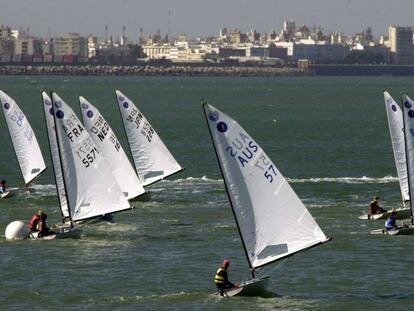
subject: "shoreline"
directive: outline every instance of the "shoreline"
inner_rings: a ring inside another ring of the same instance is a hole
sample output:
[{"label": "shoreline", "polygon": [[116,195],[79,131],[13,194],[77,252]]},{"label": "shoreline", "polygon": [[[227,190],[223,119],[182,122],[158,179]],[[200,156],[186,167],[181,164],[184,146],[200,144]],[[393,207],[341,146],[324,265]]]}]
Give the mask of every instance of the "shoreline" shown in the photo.
[{"label": "shoreline", "polygon": [[52,75],[75,76],[234,76],[257,77],[272,77],[295,76],[302,76],[307,74],[298,70],[297,68],[283,67],[268,67],[226,66],[203,66],[181,65],[158,66],[144,65],[85,65],[68,65],[4,65],[0,66],[0,75]]},{"label": "shoreline", "polygon": [[206,76],[263,77],[292,77],[315,76],[414,76],[414,65],[405,65],[329,65],[310,65],[306,71],[299,70],[298,68],[291,67],[258,66],[224,65],[186,64],[152,65],[115,65],[81,64],[24,64],[14,65],[0,65],[0,75],[7,75],[16,76],[21,75],[28,76],[35,75],[80,76],[189,76]]}]

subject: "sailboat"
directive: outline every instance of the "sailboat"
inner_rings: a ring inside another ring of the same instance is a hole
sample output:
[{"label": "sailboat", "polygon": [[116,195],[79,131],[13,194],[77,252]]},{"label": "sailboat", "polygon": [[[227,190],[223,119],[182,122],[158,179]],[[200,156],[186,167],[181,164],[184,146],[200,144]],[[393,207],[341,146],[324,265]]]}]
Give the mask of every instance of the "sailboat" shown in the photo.
[{"label": "sailboat", "polygon": [[[408,204],[410,199],[409,194],[409,190],[407,172],[406,151],[404,134],[403,130],[404,126],[403,121],[403,113],[401,109],[387,91],[384,91],[384,97],[387,116],[390,133],[394,156],[400,187],[403,204],[405,206]],[[388,211],[386,212],[372,215],[368,214],[358,217],[361,219],[386,219],[390,216],[392,211]],[[396,209],[398,219],[405,219],[410,217],[410,207],[403,207],[403,208]]]},{"label": "sailboat", "polygon": [[177,173],[183,170],[157,134],[154,129],[142,113],[138,109],[133,102],[118,90],[116,90],[116,95],[121,116],[124,127],[136,170],[143,186],[145,187]]},{"label": "sailboat", "polygon": [[121,145],[109,124],[103,117],[99,111],[89,102],[82,96],[79,99],[82,115],[84,125],[89,134],[93,139],[98,148],[103,154],[108,162],[111,166],[113,174],[121,189],[128,200],[132,200],[146,193],[138,177],[136,172],[132,166]]},{"label": "sailboat", "polygon": [[[131,209],[131,207],[112,174],[110,167],[99,151],[96,145],[73,111],[56,93],[52,93],[51,100],[44,91],[42,95],[48,133],[54,166],[54,172],[63,222],[69,220],[70,227],[66,226],[57,229],[66,231],[67,236],[71,232],[80,232],[77,228],[73,229],[73,224],[110,214]],[[62,197],[66,203],[62,204]]]},{"label": "sailboat", "polygon": [[268,277],[256,278],[255,270],[302,251],[329,241],[309,212],[277,168],[263,150],[243,128],[234,120],[210,104],[204,103],[203,107],[208,126],[229,199],[253,279],[242,283],[238,288],[231,289],[226,292],[226,296],[239,295],[256,295],[265,290],[268,282]]},{"label": "sailboat", "polygon": [[[408,97],[408,95],[404,93],[402,96],[403,107],[402,111],[403,119],[403,130],[405,149],[406,163],[406,167],[408,186],[408,198],[411,198],[412,194],[414,190],[414,103],[412,99]],[[403,224],[402,226],[398,226],[392,230],[380,229],[370,231],[373,234],[402,235],[409,235],[414,234],[413,217],[413,205],[412,200],[409,200],[410,209],[409,207],[411,219],[411,224]],[[399,212],[397,210],[397,217]]]},{"label": "sailboat", "polygon": [[[15,101],[3,91],[0,91],[0,99],[2,106],[8,129],[14,149],[25,184],[27,186],[46,169],[46,167],[40,148],[33,130],[28,121],[25,115]],[[10,196],[10,192],[7,196],[5,193],[3,197]]]}]

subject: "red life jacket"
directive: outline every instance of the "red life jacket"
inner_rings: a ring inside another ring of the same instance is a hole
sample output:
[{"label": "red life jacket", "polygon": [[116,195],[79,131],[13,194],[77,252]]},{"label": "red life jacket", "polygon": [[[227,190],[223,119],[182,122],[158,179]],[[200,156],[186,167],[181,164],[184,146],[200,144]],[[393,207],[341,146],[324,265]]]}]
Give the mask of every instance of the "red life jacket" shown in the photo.
[{"label": "red life jacket", "polygon": [[36,214],[34,215],[33,215],[29,223],[29,228],[31,232],[36,231],[37,231],[37,225],[40,220],[40,216]]}]

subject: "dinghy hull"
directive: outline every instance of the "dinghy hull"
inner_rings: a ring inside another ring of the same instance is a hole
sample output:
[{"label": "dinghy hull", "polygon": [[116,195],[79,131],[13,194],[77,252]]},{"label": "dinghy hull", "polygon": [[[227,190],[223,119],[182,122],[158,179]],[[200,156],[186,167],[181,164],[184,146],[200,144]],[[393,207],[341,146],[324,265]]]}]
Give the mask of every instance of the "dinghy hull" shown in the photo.
[{"label": "dinghy hull", "polygon": [[56,233],[38,237],[39,232],[34,232],[30,233],[29,238],[32,240],[44,240],[65,239],[77,239],[81,238],[82,232],[82,230],[77,228],[76,229],[74,228],[63,227],[59,228],[56,228],[52,230]]},{"label": "dinghy hull", "polygon": [[225,291],[223,296],[220,296],[218,292],[214,294],[221,297],[227,298],[235,296],[261,296],[266,295],[267,291],[267,287],[269,279],[269,277],[265,277],[261,278],[257,278],[250,280],[242,282],[238,287],[232,288]]},{"label": "dinghy hull", "polygon": [[13,195],[13,193],[9,191],[8,191],[6,192],[5,192],[0,195],[0,199],[2,199],[11,198]]},{"label": "dinghy hull", "polygon": [[[386,212],[372,215],[368,214],[359,216],[358,218],[364,220],[370,220],[368,219],[375,220],[383,220],[388,218],[391,214],[392,210]],[[407,219],[411,217],[411,215],[410,208],[399,208],[401,209],[396,209],[397,213],[397,219]]]},{"label": "dinghy hull", "polygon": [[372,230],[371,233],[372,234],[394,235],[413,235],[414,233],[414,226],[410,225],[405,225],[403,227],[391,230],[381,229]]}]

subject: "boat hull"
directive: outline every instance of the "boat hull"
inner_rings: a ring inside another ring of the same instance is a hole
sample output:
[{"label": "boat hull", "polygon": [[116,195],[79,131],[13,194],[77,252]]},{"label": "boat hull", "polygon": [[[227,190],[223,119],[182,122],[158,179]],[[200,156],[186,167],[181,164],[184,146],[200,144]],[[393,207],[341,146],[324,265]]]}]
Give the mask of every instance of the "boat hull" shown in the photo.
[{"label": "boat hull", "polygon": [[78,228],[62,227],[60,228],[54,228],[53,230],[55,233],[44,236],[38,236],[39,232],[34,232],[30,233],[29,238],[32,240],[44,240],[65,239],[78,239],[80,238],[82,234],[82,230]]},{"label": "boat hull", "polygon": [[13,193],[9,191],[8,191],[6,192],[5,192],[0,195],[0,199],[2,199],[11,198],[13,195]]},{"label": "boat hull", "polygon": [[372,230],[371,233],[372,234],[394,235],[413,235],[414,233],[414,226],[412,225],[405,225],[396,229],[391,230],[381,229]]},{"label": "boat hull", "polygon": [[[242,282],[238,287],[232,288],[225,291],[223,296],[220,297],[246,296],[263,296],[267,294],[267,287],[269,279],[269,277],[264,277],[262,278],[257,278],[250,280]],[[220,296],[218,292],[214,295]]]},{"label": "boat hull", "polygon": [[[382,220],[386,219],[391,215],[392,211],[392,210],[386,212],[372,215],[368,214],[359,216],[359,219],[366,220],[370,219],[375,220]],[[396,209],[397,215],[397,219],[406,219],[411,217],[411,215],[410,208],[399,208],[401,209]]]}]

